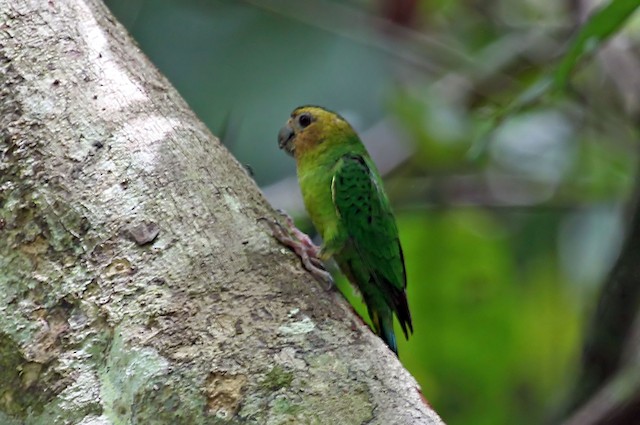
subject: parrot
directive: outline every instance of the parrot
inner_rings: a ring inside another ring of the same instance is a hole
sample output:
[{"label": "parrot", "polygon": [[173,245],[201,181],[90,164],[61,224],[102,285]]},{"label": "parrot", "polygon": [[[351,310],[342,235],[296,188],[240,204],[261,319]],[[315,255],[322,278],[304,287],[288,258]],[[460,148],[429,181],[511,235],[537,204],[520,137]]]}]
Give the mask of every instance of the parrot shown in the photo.
[{"label": "parrot", "polygon": [[[305,207],[314,226],[324,241],[318,249],[304,233],[297,230],[292,232],[299,241],[293,248],[301,257],[306,268],[322,280],[328,280],[327,273],[321,262],[333,258],[345,276],[359,291],[366,305],[375,332],[397,356],[398,350],[393,325],[394,312],[407,340],[413,328],[406,292],[407,282],[405,265],[397,227],[379,172],[358,135],[347,121],[337,113],[318,106],[301,106],[293,110],[286,124],[278,133],[278,146],[295,159],[298,179]],[[292,247],[292,239],[286,236],[282,242]]]}]

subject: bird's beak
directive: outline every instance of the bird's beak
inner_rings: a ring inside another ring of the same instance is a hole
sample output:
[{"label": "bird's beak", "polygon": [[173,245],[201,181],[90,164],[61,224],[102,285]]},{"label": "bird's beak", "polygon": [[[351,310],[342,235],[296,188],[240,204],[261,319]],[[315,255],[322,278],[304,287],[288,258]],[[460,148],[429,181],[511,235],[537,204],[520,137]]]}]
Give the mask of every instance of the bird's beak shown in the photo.
[{"label": "bird's beak", "polygon": [[295,147],[293,142],[295,133],[288,123],[283,127],[282,127],[278,134],[278,143],[280,148],[284,150],[291,155],[293,155]]}]

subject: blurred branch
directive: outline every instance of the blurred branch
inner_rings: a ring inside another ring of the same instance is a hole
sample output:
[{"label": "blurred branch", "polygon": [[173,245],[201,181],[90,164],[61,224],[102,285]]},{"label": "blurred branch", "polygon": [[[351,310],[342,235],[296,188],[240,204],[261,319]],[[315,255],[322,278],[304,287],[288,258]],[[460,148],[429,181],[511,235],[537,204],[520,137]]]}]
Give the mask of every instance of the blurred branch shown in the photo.
[{"label": "blurred branch", "polygon": [[[609,43],[601,48],[596,54],[596,58],[603,71],[615,88],[615,93],[619,98],[627,115],[633,119],[636,123],[640,123],[640,59],[633,51],[633,43],[626,35],[618,33]],[[570,10],[577,25],[585,22],[598,3],[590,0],[571,0]]]},{"label": "blurred branch", "polygon": [[629,352],[623,355],[622,366],[615,375],[566,421],[563,425],[636,424],[640,413],[640,317],[636,317],[629,341],[629,345],[625,349]]},{"label": "blurred branch", "polygon": [[[602,289],[596,310],[586,334],[580,374],[569,400],[569,409],[575,411],[566,424],[629,423],[622,420],[631,412],[636,419],[640,409],[640,332],[639,327],[640,287],[640,190],[637,188],[634,199],[634,210],[628,230],[626,243],[616,263]],[[623,35],[619,35],[596,55],[604,71],[613,83],[628,115],[638,124],[640,109],[640,59],[627,53],[628,42]],[[593,6],[590,1],[574,1],[575,18],[578,22],[585,20]],[[611,422],[613,416],[619,417],[620,421]],[[625,350],[633,353],[625,357]]]},{"label": "blurred branch", "polygon": [[640,5],[637,0],[611,0],[608,4],[593,13],[587,18],[591,8],[582,7],[586,2],[579,3],[577,9],[583,23],[567,50],[554,73],[554,88],[563,89],[567,84],[572,72],[581,60],[592,52],[620,30],[635,11]]},{"label": "blurred branch", "polygon": [[[582,61],[591,56],[596,49],[600,51],[605,47],[604,43],[620,31],[633,13],[640,5],[637,0],[611,0],[608,4],[597,10],[592,12],[592,8],[580,7],[586,3],[571,1],[570,10],[578,13],[580,26],[561,59],[555,68],[550,72],[542,74],[536,81],[518,95],[506,106],[497,111],[492,119],[493,123],[488,128],[485,135],[481,136],[472,150],[472,156],[478,156],[479,152],[485,150],[490,133],[506,118],[539,103],[545,96],[560,93],[567,89],[568,83],[574,71]],[[617,85],[621,88],[627,88],[627,85]],[[627,62],[617,61],[625,64]],[[635,65],[632,61],[631,66]]]},{"label": "blurred branch", "polygon": [[594,394],[611,379],[619,368],[626,342],[631,334],[632,324],[637,313],[640,299],[640,234],[640,209],[636,208],[629,229],[626,242],[620,255],[607,281],[602,289],[596,310],[587,333],[583,356],[582,370],[573,394],[571,406],[575,407],[581,404]]},{"label": "blurred branch", "polygon": [[[408,27],[391,19],[377,16],[354,7],[335,2],[320,0],[301,2],[290,0],[267,1],[263,0],[244,0],[249,4],[346,38],[377,49],[394,57],[403,65],[409,65],[437,77],[446,75],[456,70],[474,81],[481,81],[489,77],[511,84],[515,83],[514,79],[500,70],[528,51],[549,52],[553,55],[557,50],[557,43],[548,36],[548,30],[536,27],[524,32],[520,31],[503,35],[499,40],[472,54],[466,51],[466,47],[454,39],[425,33]],[[489,96],[494,91],[484,90],[479,84],[479,93]],[[411,1],[407,1],[405,6],[410,8]],[[385,13],[388,17],[391,11],[386,10]]]},{"label": "blurred branch", "polygon": [[598,60],[604,70],[610,77],[610,81],[615,85],[617,93],[622,102],[625,112],[633,119],[636,124],[640,124],[640,59],[631,52],[631,44],[628,38],[624,37],[618,37],[598,54]]},{"label": "blurred branch", "polygon": [[[631,40],[623,34],[617,34],[608,44],[598,51],[596,57],[602,69],[612,83],[627,115],[633,119],[636,123],[640,123],[640,60],[636,54],[631,50],[633,46]],[[574,17],[578,22],[584,22],[588,17],[588,15],[596,5],[594,2],[587,0],[575,0]]]},{"label": "blurred branch", "polygon": [[[619,194],[611,193],[611,199],[579,199],[584,190],[577,186],[557,188],[541,187],[541,182],[535,180],[510,176],[492,176],[490,182],[481,172],[467,175],[455,175],[408,178],[400,178],[400,182],[395,181],[387,187],[396,210],[418,208],[425,209],[447,207],[475,207],[497,209],[518,209],[523,208],[539,210],[575,210],[619,198]],[[274,207],[283,209],[296,216],[304,213],[304,207],[295,176],[289,177],[262,189],[266,196]],[[497,192],[507,190],[502,196]],[[509,196],[513,193],[518,193],[517,197]],[[394,190],[394,186],[399,186],[399,191]],[[541,191],[547,195],[541,196]]]},{"label": "blurred branch", "polygon": [[[378,49],[406,63],[432,73],[436,74],[461,65],[474,63],[472,57],[464,52],[464,48],[452,40],[442,40],[437,37],[420,33],[395,24],[388,20],[340,3],[321,0],[302,2],[291,0],[245,0],[245,2],[252,5],[346,38]],[[421,51],[415,53],[410,51],[406,43],[402,48],[398,48],[399,39],[411,43]],[[386,35],[382,36],[381,29],[387,30]],[[425,55],[423,49],[429,50],[431,54]]]},{"label": "blurred branch", "polygon": [[552,210],[557,211],[582,209],[618,199],[619,195],[611,193],[611,199],[588,199],[584,194],[584,190],[577,186],[569,186],[556,187],[533,179],[509,175],[495,176],[488,178],[485,174],[479,173],[464,175],[448,175],[444,177],[434,176],[429,177],[404,179],[397,185],[400,189],[399,193],[393,190],[393,184],[388,190],[396,209],[410,208],[473,207],[496,209],[519,209],[524,208],[537,211],[543,210]]}]

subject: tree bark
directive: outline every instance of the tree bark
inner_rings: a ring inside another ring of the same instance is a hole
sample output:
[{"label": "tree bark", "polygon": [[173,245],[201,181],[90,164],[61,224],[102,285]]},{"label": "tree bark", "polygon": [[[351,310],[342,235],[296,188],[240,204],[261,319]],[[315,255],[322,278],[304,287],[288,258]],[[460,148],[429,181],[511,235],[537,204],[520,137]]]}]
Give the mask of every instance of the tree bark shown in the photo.
[{"label": "tree bark", "polygon": [[195,116],[171,86],[148,61],[104,6],[96,0],[0,0],[0,424],[213,424],[234,423],[383,424],[442,423],[422,397],[418,385],[387,348],[355,315],[339,294],[326,291],[302,270],[297,257],[277,244],[259,218],[274,215],[253,181]]}]

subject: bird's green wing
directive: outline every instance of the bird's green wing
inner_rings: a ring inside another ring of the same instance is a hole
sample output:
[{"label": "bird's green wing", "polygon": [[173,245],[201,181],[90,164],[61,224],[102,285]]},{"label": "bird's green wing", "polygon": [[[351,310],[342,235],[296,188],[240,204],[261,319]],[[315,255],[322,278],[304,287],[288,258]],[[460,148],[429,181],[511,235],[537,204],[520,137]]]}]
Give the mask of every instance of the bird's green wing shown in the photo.
[{"label": "bird's green wing", "polygon": [[332,182],[332,198],[336,211],[348,234],[347,243],[352,245],[369,276],[369,283],[373,284],[396,314],[406,336],[407,328],[412,329],[411,320],[405,293],[406,283],[406,275],[403,256],[396,225],[388,200],[383,190],[381,180],[374,168],[362,155],[348,154],[340,158],[335,167]]}]

